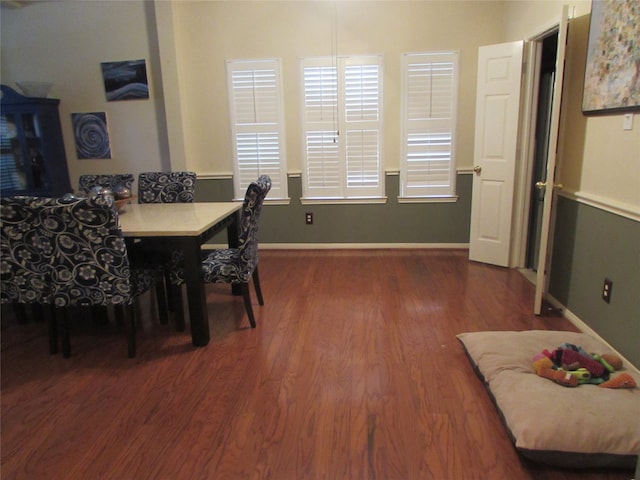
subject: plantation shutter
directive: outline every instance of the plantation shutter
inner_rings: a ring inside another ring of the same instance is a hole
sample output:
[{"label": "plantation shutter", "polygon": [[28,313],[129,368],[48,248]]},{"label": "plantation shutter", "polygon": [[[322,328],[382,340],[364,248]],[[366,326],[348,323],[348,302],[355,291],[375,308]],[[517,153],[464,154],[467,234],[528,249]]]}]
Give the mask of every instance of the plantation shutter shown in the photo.
[{"label": "plantation shutter", "polygon": [[279,60],[273,60],[239,61],[227,61],[227,69],[232,135],[234,154],[234,183],[235,197],[239,199],[244,197],[248,185],[262,174],[270,175],[272,186],[269,198],[287,198],[287,193],[283,103]]},{"label": "plantation shutter", "polygon": [[324,60],[306,60],[303,69],[303,82],[304,88],[303,113],[305,148],[305,187],[304,197],[314,197],[333,198],[342,196],[342,182],[343,170],[340,160],[338,132],[338,84],[337,67]]},{"label": "plantation shutter", "polygon": [[304,198],[327,199],[380,197],[385,194],[382,179],[381,150],[381,58],[377,56],[306,59],[302,61],[303,91],[303,126],[305,143],[304,160],[303,193]]},{"label": "plantation shutter", "polygon": [[402,108],[403,126],[403,137],[401,167],[401,197],[446,197],[455,195],[455,138],[457,99],[458,54],[454,52],[439,53],[407,54],[403,56],[403,104]]}]

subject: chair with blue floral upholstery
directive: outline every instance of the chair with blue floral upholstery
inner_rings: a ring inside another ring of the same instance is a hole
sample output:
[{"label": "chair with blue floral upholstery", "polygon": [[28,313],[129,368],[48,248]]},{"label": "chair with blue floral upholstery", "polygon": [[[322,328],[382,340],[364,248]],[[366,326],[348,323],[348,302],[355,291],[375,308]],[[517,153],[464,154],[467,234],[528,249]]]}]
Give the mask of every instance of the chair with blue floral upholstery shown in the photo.
[{"label": "chair with blue floral upholstery", "polygon": [[126,244],[119,223],[119,219],[112,197],[99,195],[91,198],[60,199],[57,204],[43,209],[40,236],[41,245],[53,253],[51,276],[51,298],[56,308],[62,308],[65,314],[62,324],[63,333],[62,344],[64,357],[70,357],[70,346],[67,319],[69,306],[115,306],[116,315],[123,318],[128,334],[128,357],[134,357],[136,352],[134,308],[134,299],[156,285],[159,313],[165,315],[164,302],[163,273],[159,267],[132,266],[129,261]]},{"label": "chair with blue floral upholstery", "polygon": [[[53,199],[28,196],[2,197],[0,209],[1,228],[0,239],[0,302],[14,305],[18,318],[26,316],[24,306],[29,305],[37,310],[36,317],[41,315],[44,305],[51,306],[51,289],[48,281],[51,255],[40,248],[38,229],[40,221],[39,213],[45,204],[49,204]],[[56,324],[52,309],[50,309],[48,323],[51,355],[57,353],[57,341]]]},{"label": "chair with blue floral upholstery", "polygon": [[[259,304],[264,305],[260,284],[258,270],[258,238],[261,210],[266,196],[271,188],[271,179],[266,175],[262,175],[248,186],[240,216],[238,248],[217,249],[203,254],[202,268],[203,280],[207,283],[225,283],[239,286],[251,327],[255,328],[256,324],[252,306],[249,288],[249,282],[252,278]],[[174,285],[184,283],[184,268],[175,268],[171,273],[171,280]]]},{"label": "chair with blue floral upholstery", "polygon": [[[171,171],[167,172],[160,171],[156,172],[143,172],[138,175],[138,203],[193,203],[194,199],[196,180],[196,173],[188,171]],[[152,254],[158,262],[163,264],[166,274],[166,287],[169,293],[168,298],[168,309],[175,313],[176,330],[181,331],[185,330],[184,310],[180,286],[170,284],[169,272],[182,263],[182,252],[178,251],[166,253],[160,248],[155,247],[150,239],[144,239],[138,247],[139,251],[144,251],[147,255]]]},{"label": "chair with blue floral upholstery", "polygon": [[192,203],[194,200],[194,195],[196,179],[196,172],[176,171],[174,172],[144,172],[139,174],[138,179],[138,203]]},{"label": "chair with blue floral upholstery", "polygon": [[90,175],[81,175],[79,178],[79,192],[86,195],[90,194],[92,189],[98,186],[107,188],[112,191],[116,191],[119,187],[125,187],[131,194],[133,183],[135,179],[133,174],[128,173],[126,174]]}]

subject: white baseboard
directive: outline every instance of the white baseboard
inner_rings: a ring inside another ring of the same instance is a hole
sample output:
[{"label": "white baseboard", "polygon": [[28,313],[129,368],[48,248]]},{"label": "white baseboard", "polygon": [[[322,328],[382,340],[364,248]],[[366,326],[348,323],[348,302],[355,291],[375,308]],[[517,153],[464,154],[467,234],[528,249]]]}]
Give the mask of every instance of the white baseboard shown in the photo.
[{"label": "white baseboard", "polygon": [[[260,243],[259,249],[264,250],[326,250],[349,249],[469,249],[469,243],[460,244],[458,243],[404,243],[400,244],[394,243],[389,244],[375,243],[281,243],[274,244],[264,243]],[[206,250],[228,248],[227,244],[205,244],[201,247]]]},{"label": "white baseboard", "polygon": [[610,344],[588,325],[551,295],[547,294],[546,298],[551,303],[554,308],[557,308],[562,311],[564,317],[568,319],[572,324],[582,332],[590,335],[598,339],[604,343],[617,355],[622,359],[625,365],[629,370],[633,370],[636,374],[640,375],[640,369],[627,359]]},{"label": "white baseboard", "polygon": [[[469,249],[469,243],[280,243],[274,244],[264,243],[260,243],[260,249],[269,250],[307,250],[352,249]],[[227,248],[226,246],[221,248]]]}]

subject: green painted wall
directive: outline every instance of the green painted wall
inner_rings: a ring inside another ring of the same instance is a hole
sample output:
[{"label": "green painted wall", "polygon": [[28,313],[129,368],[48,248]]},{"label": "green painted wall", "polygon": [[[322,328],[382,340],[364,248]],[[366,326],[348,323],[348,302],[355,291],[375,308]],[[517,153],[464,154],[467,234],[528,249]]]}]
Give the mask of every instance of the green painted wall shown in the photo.
[{"label": "green painted wall", "polygon": [[[301,177],[289,177],[289,187],[290,205],[266,205],[262,211],[260,241],[266,244],[314,244],[327,243],[331,244],[350,243],[402,244],[413,243],[438,244],[468,244],[471,206],[472,176],[460,173],[457,177],[457,190],[459,197],[456,202],[436,203],[398,203],[399,177],[395,175],[386,175],[386,191],[388,199],[385,204],[340,204],[304,205],[300,204],[301,190]],[[229,201],[233,195],[232,179],[224,180],[198,180],[196,191],[196,201]],[[305,225],[305,212],[313,212],[314,225]],[[216,238],[211,241],[216,242],[220,238]]]},{"label": "green painted wall", "polygon": [[[636,366],[640,366],[640,223],[560,196],[558,204],[555,237],[549,290],[552,295],[600,335]],[[605,277],[613,281],[611,303],[607,304],[601,297]]]}]

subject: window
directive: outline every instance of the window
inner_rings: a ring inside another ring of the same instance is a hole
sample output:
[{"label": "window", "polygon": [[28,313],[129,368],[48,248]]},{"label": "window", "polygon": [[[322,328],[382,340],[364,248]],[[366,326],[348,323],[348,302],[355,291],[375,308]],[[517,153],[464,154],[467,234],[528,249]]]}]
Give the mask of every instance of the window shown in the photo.
[{"label": "window", "polygon": [[380,56],[361,56],[363,57],[315,58],[303,59],[301,63],[303,90],[302,108],[303,128],[303,198],[308,199],[326,200],[379,198],[384,196],[384,183],[381,158],[382,116],[382,61]]},{"label": "window", "polygon": [[400,196],[404,198],[450,198],[455,196],[455,152],[458,68],[458,52],[453,52],[405,54],[402,61],[402,153],[400,169]]},{"label": "window", "polygon": [[269,197],[283,199],[288,197],[287,187],[283,103],[280,62],[276,59],[251,61],[233,60],[227,62],[228,93],[234,155],[234,190],[236,199],[243,199],[249,184],[263,174],[268,174],[273,182]]}]

